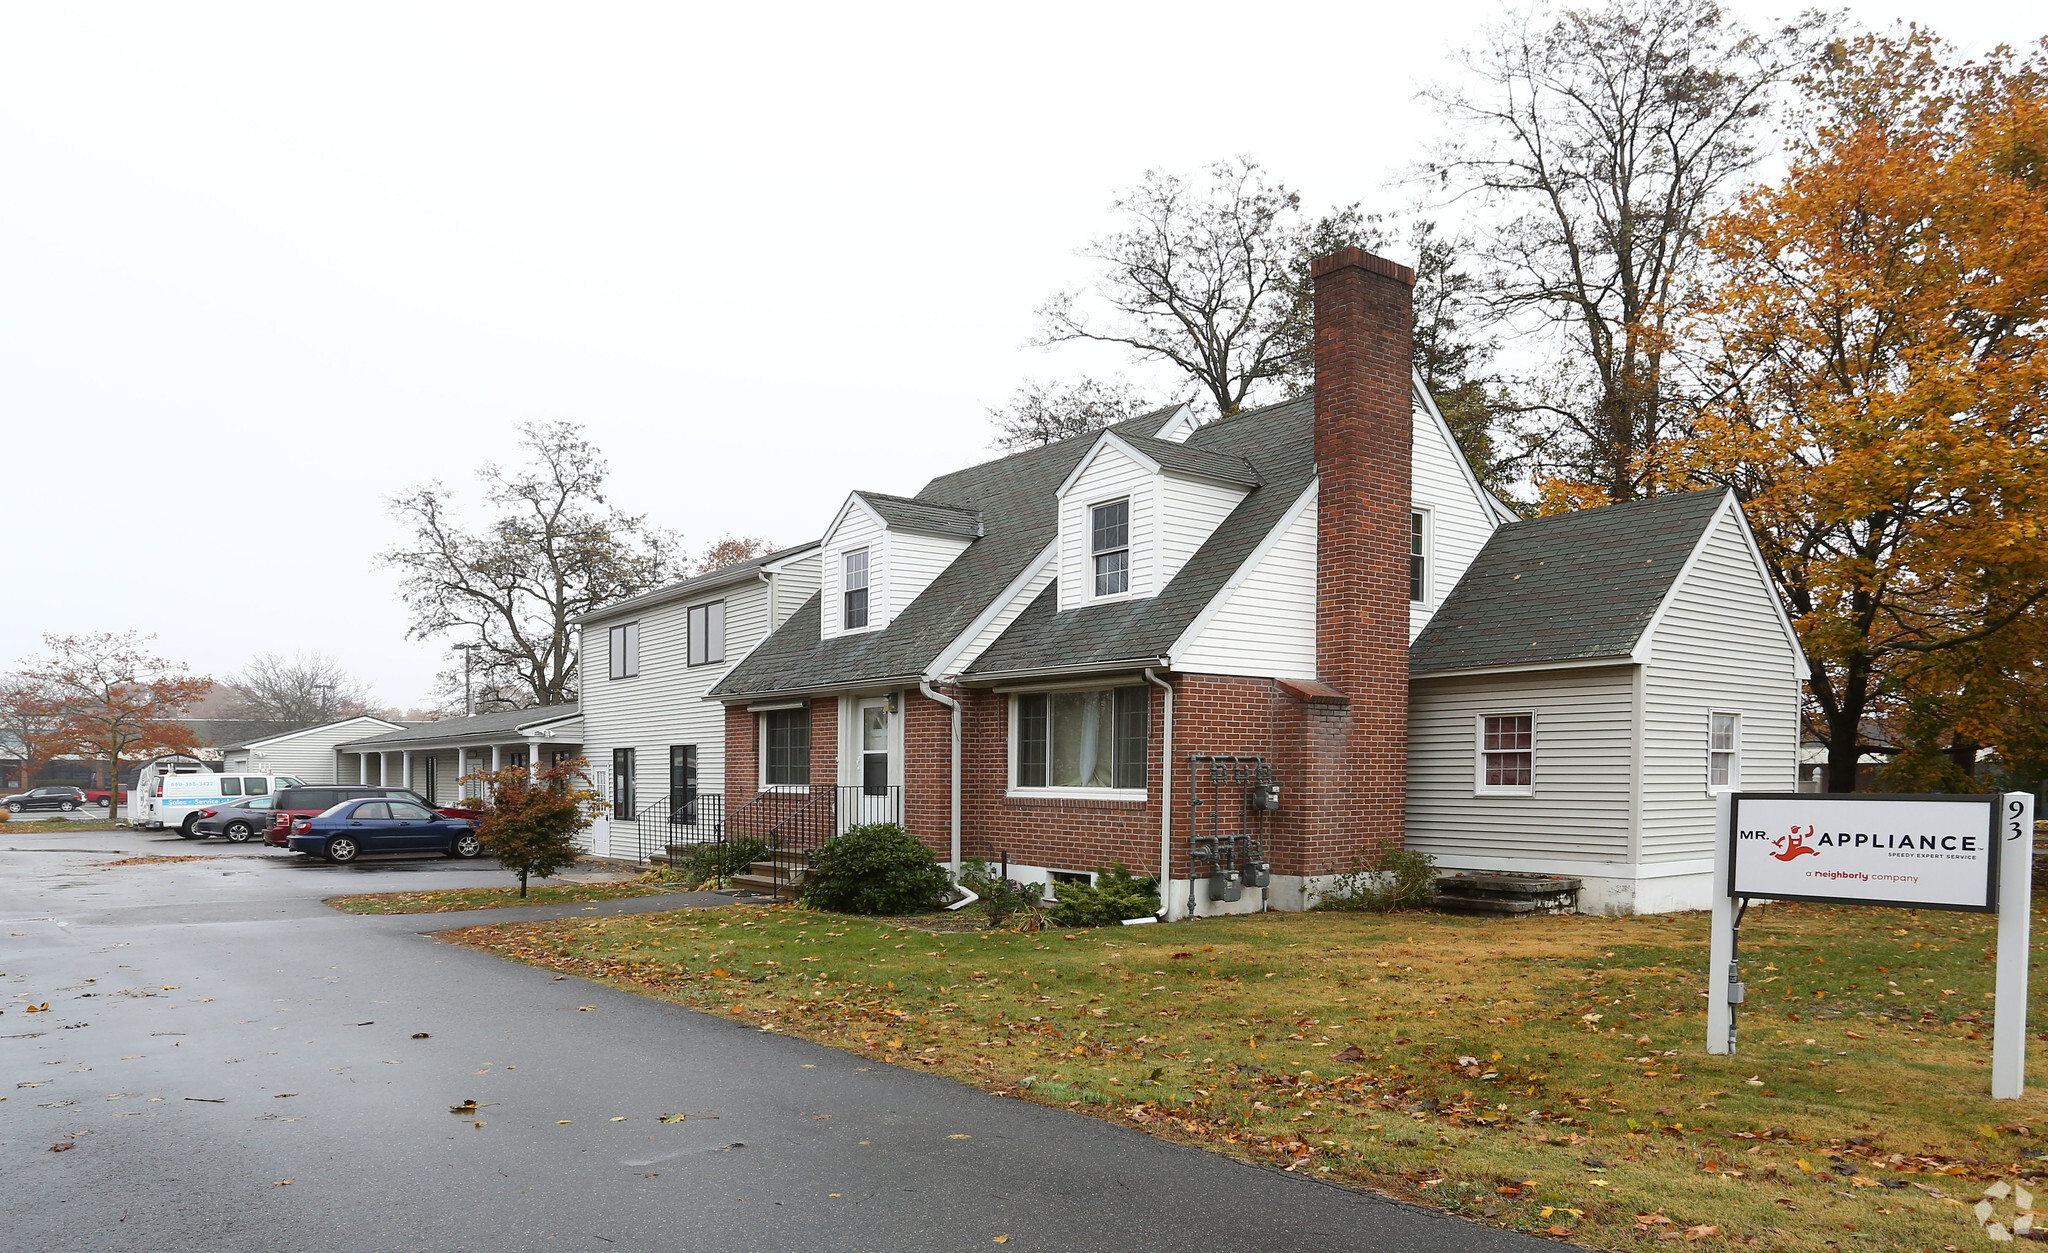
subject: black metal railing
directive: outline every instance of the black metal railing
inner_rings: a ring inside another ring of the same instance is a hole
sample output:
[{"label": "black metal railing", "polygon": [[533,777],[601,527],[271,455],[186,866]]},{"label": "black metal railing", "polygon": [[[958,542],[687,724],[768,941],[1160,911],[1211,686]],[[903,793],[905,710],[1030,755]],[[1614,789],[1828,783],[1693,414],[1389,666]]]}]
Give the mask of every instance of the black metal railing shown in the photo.
[{"label": "black metal railing", "polygon": [[812,863],[812,855],[829,839],[853,826],[903,821],[902,786],[875,787],[856,784],[785,787],[762,792],[734,811],[727,827],[730,840],[756,839],[768,848],[766,859],[777,895],[790,891]]},{"label": "black metal railing", "polygon": [[[664,797],[642,807],[630,820],[634,833],[634,854],[643,864],[659,856],[673,856],[677,850],[695,846],[725,843],[726,838],[725,797],[717,793],[699,793],[689,797]],[[614,856],[618,853],[616,835],[620,823],[614,823]]]}]

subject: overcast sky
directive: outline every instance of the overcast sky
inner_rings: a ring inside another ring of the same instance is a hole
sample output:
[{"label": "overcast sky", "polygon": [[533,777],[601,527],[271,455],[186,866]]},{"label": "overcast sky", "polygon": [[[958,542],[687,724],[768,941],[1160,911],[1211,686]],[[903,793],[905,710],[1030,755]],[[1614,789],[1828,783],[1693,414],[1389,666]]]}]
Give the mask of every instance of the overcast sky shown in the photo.
[{"label": "overcast sky", "polygon": [[[199,672],[225,675],[259,651],[331,653],[391,705],[425,702],[445,647],[408,641],[393,578],[373,561],[397,536],[384,497],[438,477],[474,500],[474,466],[505,454],[521,420],[574,418],[610,456],[616,500],[682,532],[693,552],[726,530],[792,542],[815,537],[850,488],[912,492],[929,477],[988,456],[988,413],[1024,380],[1120,367],[1116,358],[1024,348],[1038,303],[1086,275],[1073,250],[1109,225],[1109,200],[1151,167],[1188,171],[1229,154],[1252,154],[1317,205],[1403,206],[1395,180],[1436,130],[1415,88],[1449,74],[1448,50],[1499,11],[1496,3],[831,6],[68,4],[0,2],[0,493],[8,590],[0,614],[0,668],[38,649],[41,632],[140,628]],[[1849,6],[1866,25],[1918,17],[1971,50],[2048,34],[2037,2],[1959,0],[1931,7],[1879,0]],[[1784,12],[1739,0],[1746,18]]]}]

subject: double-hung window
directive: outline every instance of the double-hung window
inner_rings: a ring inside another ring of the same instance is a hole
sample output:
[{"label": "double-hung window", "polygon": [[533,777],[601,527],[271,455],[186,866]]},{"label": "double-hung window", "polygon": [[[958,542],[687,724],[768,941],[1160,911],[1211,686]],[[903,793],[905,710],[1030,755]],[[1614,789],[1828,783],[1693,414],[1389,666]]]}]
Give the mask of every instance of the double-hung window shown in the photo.
[{"label": "double-hung window", "polygon": [[843,562],[843,628],[849,630],[867,627],[869,618],[868,592],[869,586],[868,550],[863,549],[845,555]]},{"label": "double-hung window", "polygon": [[611,627],[609,632],[610,678],[614,680],[637,677],[639,666],[639,624],[634,622]]},{"label": "double-hung window", "polygon": [[811,717],[806,707],[766,711],[761,714],[763,781],[769,787],[808,786],[810,779]]},{"label": "double-hung window", "polygon": [[725,625],[725,601],[719,600],[691,607],[688,611],[687,623],[688,639],[688,666],[698,666],[717,663],[724,661]]},{"label": "double-hung window", "polygon": [[1129,587],[1129,502],[1128,498],[1094,505],[1090,511],[1090,549],[1095,597],[1123,594]]},{"label": "double-hung window", "polygon": [[1021,789],[1095,788],[1142,792],[1146,785],[1150,703],[1148,687],[1136,685],[1111,689],[1019,694],[1014,698],[1015,736],[1014,787]]},{"label": "double-hung window", "polygon": [[613,764],[612,795],[613,817],[620,820],[629,820],[635,818],[636,750],[632,748],[613,749]]},{"label": "double-hung window", "polygon": [[1740,786],[1740,723],[1738,713],[1711,713],[1709,724],[1708,782],[1710,791],[1738,790]]},{"label": "double-hung window", "polygon": [[1479,794],[1532,795],[1535,751],[1533,713],[1479,715],[1475,789]]},{"label": "double-hung window", "polygon": [[1417,603],[1425,603],[1429,600],[1428,539],[1428,517],[1423,511],[1411,512],[1410,553],[1410,601]]}]

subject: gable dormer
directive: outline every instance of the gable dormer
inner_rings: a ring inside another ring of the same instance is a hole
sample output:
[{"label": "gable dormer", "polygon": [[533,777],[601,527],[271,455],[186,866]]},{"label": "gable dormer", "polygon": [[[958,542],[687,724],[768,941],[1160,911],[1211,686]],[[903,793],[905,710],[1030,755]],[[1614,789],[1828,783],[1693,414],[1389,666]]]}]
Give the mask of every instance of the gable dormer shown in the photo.
[{"label": "gable dormer", "polygon": [[822,538],[820,636],[825,639],[884,630],[981,534],[980,517],[974,510],[879,493],[852,492]]},{"label": "gable dormer", "polygon": [[1059,488],[1058,606],[1061,611],[1157,595],[1208,537],[1260,480],[1243,458],[1189,448],[1172,440],[1104,432]]}]

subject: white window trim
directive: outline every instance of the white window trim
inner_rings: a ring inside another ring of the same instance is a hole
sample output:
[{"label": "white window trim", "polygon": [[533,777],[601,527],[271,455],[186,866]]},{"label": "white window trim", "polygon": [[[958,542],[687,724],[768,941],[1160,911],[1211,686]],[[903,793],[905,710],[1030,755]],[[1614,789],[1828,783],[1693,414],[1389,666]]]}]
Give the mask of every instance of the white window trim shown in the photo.
[{"label": "white window trim", "polygon": [[1065,799],[1145,802],[1149,800],[1149,778],[1150,728],[1148,723],[1146,788],[1107,788],[1062,786],[1026,787],[1018,784],[1018,695],[1081,690],[1113,690],[1117,686],[1134,686],[1130,683],[1116,684],[1089,683],[1084,685],[1065,685],[1011,691],[1006,694],[1007,745],[1006,799]]},{"label": "white window trim", "polygon": [[798,703],[748,707],[755,716],[756,728],[757,792],[806,793],[810,791],[811,784],[771,784],[767,779],[767,719],[761,714],[798,709],[807,709],[806,705]]},{"label": "white window trim", "polygon": [[[859,548],[843,551],[838,554],[837,588],[839,604],[835,607],[838,624],[836,635],[846,635],[867,633],[883,629],[887,626],[886,614],[877,594],[877,566],[878,544],[871,542]],[[846,561],[854,555],[865,555],[866,561],[867,622],[860,627],[847,627],[845,623]]]},{"label": "white window trim", "polygon": [[[1084,561],[1083,575],[1087,603],[1109,603],[1133,598],[1138,584],[1135,493],[1125,492],[1084,503],[1082,519]],[[1096,595],[1095,554],[1093,547],[1093,514],[1096,509],[1120,501],[1126,504],[1126,541],[1123,550],[1126,556],[1126,586],[1122,592]]]},{"label": "white window trim", "polygon": [[[1540,762],[1540,717],[1534,709],[1503,709],[1474,714],[1474,759],[1473,793],[1475,797],[1529,797],[1535,794]],[[1506,787],[1486,785],[1485,722],[1487,718],[1516,717],[1527,716],[1531,721],[1531,782],[1528,786]]]},{"label": "white window trim", "polygon": [[1410,598],[1411,606],[1427,607],[1436,603],[1436,563],[1434,559],[1434,539],[1433,510],[1426,506],[1413,506],[1411,510],[1411,538],[1413,516],[1419,516],[1422,521],[1422,559],[1423,563],[1422,598]]},{"label": "white window trim", "polygon": [[[1705,767],[1706,795],[1711,797],[1726,793],[1735,793],[1741,791],[1742,763],[1742,714],[1738,711],[1719,709],[1708,712],[1706,720],[1706,748]],[[1713,743],[1713,720],[1720,715],[1734,718],[1734,736],[1728,784],[1716,785],[1712,780],[1714,750]]]}]

